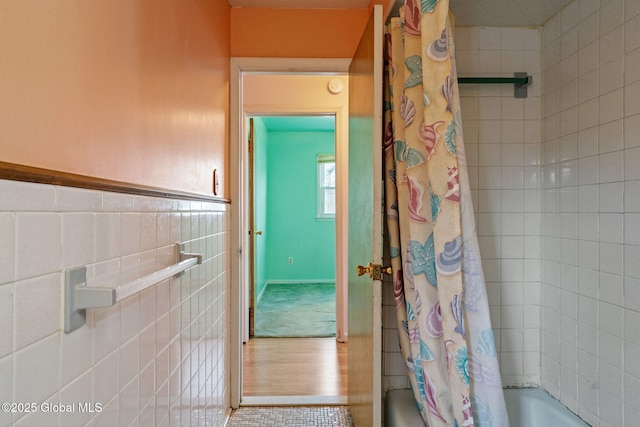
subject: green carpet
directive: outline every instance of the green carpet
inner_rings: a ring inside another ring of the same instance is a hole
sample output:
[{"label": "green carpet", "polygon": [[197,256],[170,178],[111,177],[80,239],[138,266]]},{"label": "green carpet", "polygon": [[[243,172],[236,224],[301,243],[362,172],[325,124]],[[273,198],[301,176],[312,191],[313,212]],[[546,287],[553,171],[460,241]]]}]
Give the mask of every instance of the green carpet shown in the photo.
[{"label": "green carpet", "polygon": [[269,284],[263,294],[258,303],[255,314],[254,337],[330,337],[335,336],[336,328],[335,317],[335,283],[304,283],[302,284]]}]

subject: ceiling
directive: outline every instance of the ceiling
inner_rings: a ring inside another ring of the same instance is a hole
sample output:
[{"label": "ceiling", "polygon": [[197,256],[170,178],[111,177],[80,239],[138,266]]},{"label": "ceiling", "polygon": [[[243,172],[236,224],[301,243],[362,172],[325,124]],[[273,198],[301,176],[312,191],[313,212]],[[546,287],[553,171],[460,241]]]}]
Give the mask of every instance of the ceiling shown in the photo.
[{"label": "ceiling", "polygon": [[573,0],[450,0],[450,8],[456,19],[456,25],[493,26],[537,26],[541,25],[556,14]]},{"label": "ceiling", "polygon": [[[474,26],[539,26],[557,13],[573,0],[450,0],[450,9],[455,16],[457,25]],[[265,7],[266,2],[270,8],[306,8],[310,9],[321,8],[325,9],[363,8],[369,7],[369,0],[268,0],[229,0],[231,7]],[[403,4],[402,0],[397,1]]]}]

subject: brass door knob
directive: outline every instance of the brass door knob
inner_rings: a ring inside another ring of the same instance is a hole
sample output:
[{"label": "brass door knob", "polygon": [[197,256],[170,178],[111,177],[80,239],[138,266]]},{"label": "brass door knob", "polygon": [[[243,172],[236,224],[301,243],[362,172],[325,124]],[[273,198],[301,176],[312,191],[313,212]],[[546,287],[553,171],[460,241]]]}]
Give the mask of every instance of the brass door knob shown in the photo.
[{"label": "brass door knob", "polygon": [[366,266],[358,265],[356,268],[358,277],[359,276],[361,276],[367,273],[371,273],[371,263],[369,263],[369,265],[365,267]]},{"label": "brass door knob", "polygon": [[378,264],[374,264],[370,262],[367,266],[358,265],[356,268],[357,275],[360,276],[367,274],[375,280],[381,280],[383,274],[392,275],[392,266],[386,266],[384,267]]}]

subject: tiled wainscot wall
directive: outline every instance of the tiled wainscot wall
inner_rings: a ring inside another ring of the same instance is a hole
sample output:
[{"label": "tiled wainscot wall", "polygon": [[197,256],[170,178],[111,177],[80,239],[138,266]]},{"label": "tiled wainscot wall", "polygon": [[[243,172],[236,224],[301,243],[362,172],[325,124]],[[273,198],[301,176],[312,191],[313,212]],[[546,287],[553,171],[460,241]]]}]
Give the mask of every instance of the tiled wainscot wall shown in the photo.
[{"label": "tiled wainscot wall", "polygon": [[[137,196],[11,181],[0,182],[0,402],[35,403],[38,409],[35,413],[0,413],[0,426],[79,425],[100,426],[159,425],[222,425],[230,407],[228,386],[229,348],[228,318],[229,308],[229,259],[228,255],[229,205]],[[87,265],[88,285],[115,287],[177,262],[174,247],[175,242],[186,242],[186,250],[203,254],[203,262],[180,277],[168,279],[109,308],[87,310],[87,324],[70,334],[64,334],[62,320],[62,285],[65,268]],[[43,412],[41,403],[59,404],[100,403],[102,411],[62,413]]]}]

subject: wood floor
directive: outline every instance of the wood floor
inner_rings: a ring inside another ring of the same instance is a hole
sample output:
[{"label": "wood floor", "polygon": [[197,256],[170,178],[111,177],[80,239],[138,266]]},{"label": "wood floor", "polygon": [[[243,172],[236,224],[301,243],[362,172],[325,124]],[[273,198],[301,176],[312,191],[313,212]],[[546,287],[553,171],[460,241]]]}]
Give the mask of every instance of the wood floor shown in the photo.
[{"label": "wood floor", "polygon": [[347,343],[338,343],[334,338],[252,338],[243,347],[243,395],[248,396],[347,396]]}]

